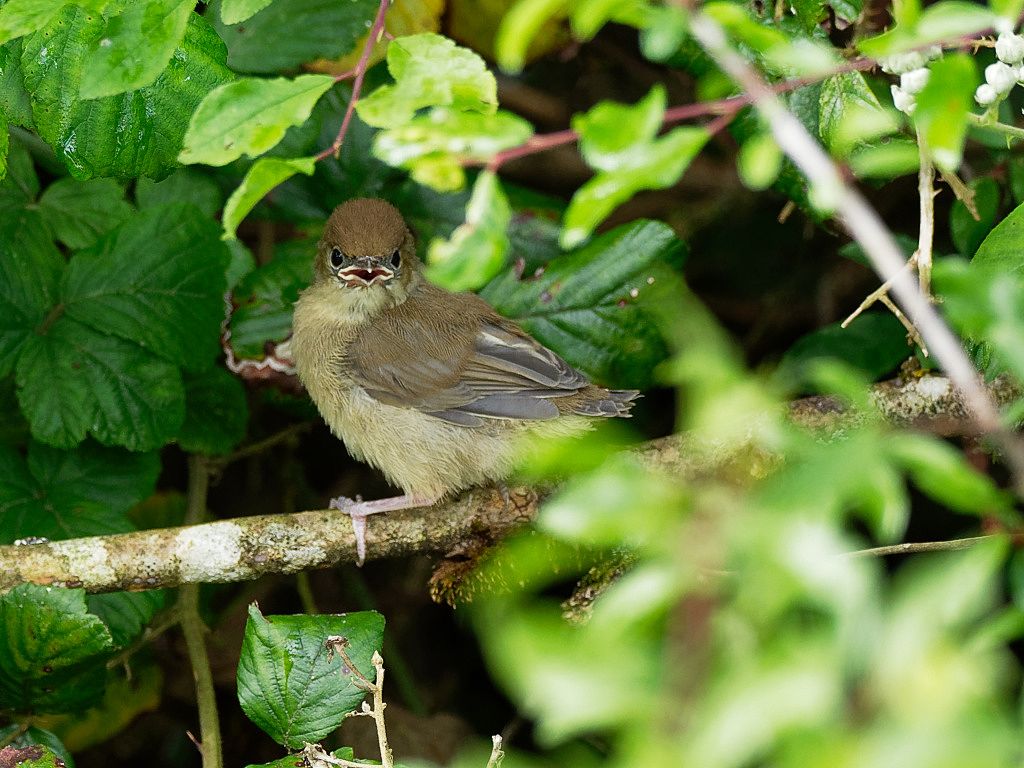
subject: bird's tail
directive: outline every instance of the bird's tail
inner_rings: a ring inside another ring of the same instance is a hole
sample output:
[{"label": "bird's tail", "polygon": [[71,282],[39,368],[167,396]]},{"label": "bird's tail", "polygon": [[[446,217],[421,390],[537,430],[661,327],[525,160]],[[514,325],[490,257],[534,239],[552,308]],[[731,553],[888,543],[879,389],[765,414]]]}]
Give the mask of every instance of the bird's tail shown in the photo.
[{"label": "bird's tail", "polygon": [[635,400],[642,396],[638,390],[605,390],[602,397],[589,400],[580,404],[574,412],[580,415],[596,417],[618,417],[629,418],[631,409]]}]

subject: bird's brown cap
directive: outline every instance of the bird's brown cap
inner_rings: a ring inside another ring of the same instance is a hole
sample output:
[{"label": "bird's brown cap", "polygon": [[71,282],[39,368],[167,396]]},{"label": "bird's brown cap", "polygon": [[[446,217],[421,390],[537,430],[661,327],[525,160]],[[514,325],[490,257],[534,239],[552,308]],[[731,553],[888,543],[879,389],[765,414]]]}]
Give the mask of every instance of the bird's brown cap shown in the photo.
[{"label": "bird's brown cap", "polygon": [[407,234],[407,227],[399,211],[388,202],[378,199],[361,198],[347,201],[335,209],[326,223],[323,238],[324,243],[339,247],[348,257],[355,258],[367,256],[383,256],[402,246]]}]

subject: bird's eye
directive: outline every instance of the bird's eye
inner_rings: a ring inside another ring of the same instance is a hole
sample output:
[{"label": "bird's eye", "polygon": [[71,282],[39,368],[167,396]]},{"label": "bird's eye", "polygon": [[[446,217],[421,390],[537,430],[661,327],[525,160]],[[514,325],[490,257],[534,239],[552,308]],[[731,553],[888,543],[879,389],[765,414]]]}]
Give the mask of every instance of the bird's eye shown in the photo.
[{"label": "bird's eye", "polygon": [[392,266],[396,269],[398,269],[401,263],[401,254],[399,249],[395,249],[391,257],[390,262]]},{"label": "bird's eye", "polygon": [[330,258],[330,262],[333,268],[338,268],[343,264],[344,256],[339,248],[335,247],[331,249]]}]

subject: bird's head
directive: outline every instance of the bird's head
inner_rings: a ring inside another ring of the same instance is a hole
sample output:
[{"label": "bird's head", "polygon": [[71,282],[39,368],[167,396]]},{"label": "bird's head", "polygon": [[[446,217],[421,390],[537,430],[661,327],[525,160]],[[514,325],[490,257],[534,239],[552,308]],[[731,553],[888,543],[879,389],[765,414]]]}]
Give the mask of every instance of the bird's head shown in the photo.
[{"label": "bird's head", "polygon": [[399,303],[404,300],[420,268],[413,237],[399,211],[385,200],[364,198],[347,201],[336,208],[327,221],[314,264],[315,282],[331,284],[345,291],[359,294],[359,303]]}]

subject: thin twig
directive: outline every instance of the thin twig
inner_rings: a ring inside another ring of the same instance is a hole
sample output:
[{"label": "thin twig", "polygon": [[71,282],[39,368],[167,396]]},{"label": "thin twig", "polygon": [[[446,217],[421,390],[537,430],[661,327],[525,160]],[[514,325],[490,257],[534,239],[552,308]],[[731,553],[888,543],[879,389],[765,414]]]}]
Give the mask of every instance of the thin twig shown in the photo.
[{"label": "thin twig", "polygon": [[999,537],[995,534],[944,541],[920,542],[911,542],[865,549],[846,553],[851,557],[876,557],[906,554],[946,551],[954,551],[968,549],[978,544]]},{"label": "thin twig", "polygon": [[337,157],[349,127],[354,111],[355,105],[360,96],[370,57],[376,44],[383,37],[385,18],[391,0],[380,0],[378,11],[354,71],[354,78],[351,95],[340,127],[337,135],[331,146],[315,156],[317,162],[331,156]]},{"label": "thin twig", "polygon": [[502,737],[496,734],[492,736],[492,749],[487,763],[486,768],[500,768],[502,761],[504,757],[504,753],[501,748],[502,744]]},{"label": "thin twig", "polygon": [[891,233],[877,213],[856,189],[849,185],[832,160],[799,120],[787,108],[768,84],[730,45],[722,28],[714,19],[697,12],[691,16],[691,33],[717,64],[747,93],[770,127],[777,144],[805,175],[821,199],[828,203],[856,241],[860,244],[875,270],[883,280],[892,280],[892,291],[913,320],[932,353],[960,391],[980,431],[989,435],[1001,450],[1011,470],[1018,493],[1024,492],[1024,445],[1001,424],[999,412],[958,340],[931,303],[921,293],[909,273],[904,269],[906,261]]},{"label": "thin twig", "polygon": [[909,320],[900,309],[886,293],[879,298],[879,302],[886,306],[905,328],[912,342],[918,346],[925,357],[929,357],[929,351],[918,329],[914,323]]},{"label": "thin twig", "polygon": [[988,119],[983,115],[968,113],[968,121],[973,125],[980,128],[992,130],[1004,134],[1007,138],[1014,139],[1024,139],[1024,128],[1011,125],[994,120]]},{"label": "thin twig", "polygon": [[[206,628],[199,613],[199,584],[185,584],[179,590],[178,610],[195,682],[200,725],[200,747],[203,768],[222,768],[223,764],[221,737],[215,691],[205,638]],[[193,526],[202,522],[206,516],[206,509],[209,480],[209,468],[204,458],[193,454],[188,457],[188,492],[185,524]]]},{"label": "thin twig", "polygon": [[292,424],[265,438],[245,446],[226,456],[209,459],[210,463],[219,470],[234,462],[247,457],[261,453],[281,443],[286,442],[310,428],[312,422],[302,422],[297,424]]},{"label": "thin twig", "polygon": [[931,289],[932,258],[934,226],[934,199],[936,192],[934,185],[935,171],[924,137],[918,129],[917,136],[919,151],[919,177],[918,186],[920,217],[919,226],[919,236],[917,252],[917,262],[918,280],[921,293],[928,302],[932,301]]},{"label": "thin twig", "polygon": [[134,654],[180,622],[179,606],[175,605],[170,608],[152,624],[145,629],[142,635],[107,661],[106,665],[107,669],[114,669],[123,664]]},{"label": "thin twig", "polygon": [[341,658],[354,677],[353,681],[358,687],[372,694],[373,702],[372,709],[367,710],[365,702],[361,712],[354,712],[350,714],[371,716],[375,722],[381,759],[382,768],[394,768],[393,754],[388,742],[384,713],[387,705],[383,700],[383,688],[385,672],[382,655],[375,650],[371,661],[375,670],[375,679],[371,682],[358,668],[347,653],[348,640],[343,637],[328,637],[325,643],[330,652],[336,652]]},{"label": "thin twig", "polygon": [[[891,287],[893,280],[891,278],[880,285],[877,289],[867,296],[857,308],[841,323],[841,327],[845,329],[848,325],[862,313],[887,294]],[[902,271],[909,271],[916,267],[917,257],[916,252],[907,262]]]}]

